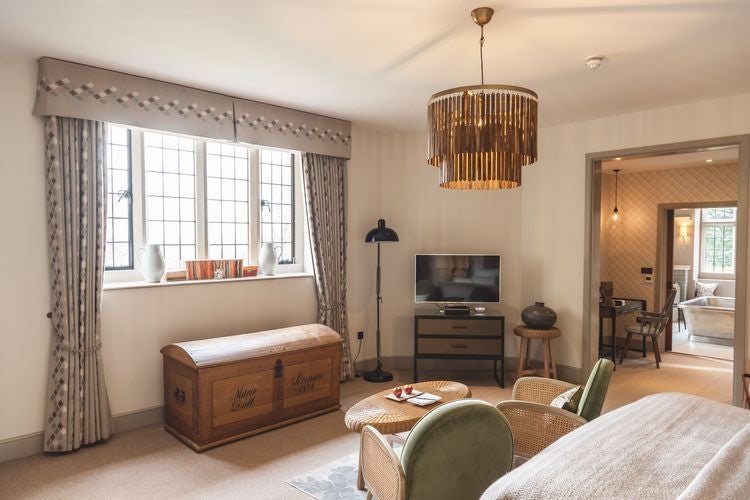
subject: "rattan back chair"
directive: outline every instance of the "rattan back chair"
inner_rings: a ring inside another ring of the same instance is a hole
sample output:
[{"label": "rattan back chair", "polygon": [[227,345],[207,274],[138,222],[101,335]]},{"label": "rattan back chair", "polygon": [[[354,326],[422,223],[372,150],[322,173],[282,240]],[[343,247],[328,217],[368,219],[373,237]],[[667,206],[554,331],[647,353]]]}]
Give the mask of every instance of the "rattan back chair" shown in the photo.
[{"label": "rattan back chair", "polygon": [[394,451],[384,436],[371,426],[365,427],[362,433],[360,466],[369,498],[375,497],[382,500],[449,500],[461,498],[478,498],[493,482],[511,469],[513,460],[513,438],[509,424],[503,414],[490,404],[479,400],[465,399],[442,404],[419,420],[408,436],[401,451]]},{"label": "rattan back chair", "polygon": [[568,410],[550,406],[551,402],[559,395],[578,386],[564,381],[539,377],[522,377],[515,382],[512,395],[513,400],[500,402],[497,406],[510,423],[514,441],[515,464],[518,465],[537,454],[558,439],[600,415],[615,365],[609,359],[599,359],[592,370],[585,386],[580,388],[581,397],[575,408]]}]

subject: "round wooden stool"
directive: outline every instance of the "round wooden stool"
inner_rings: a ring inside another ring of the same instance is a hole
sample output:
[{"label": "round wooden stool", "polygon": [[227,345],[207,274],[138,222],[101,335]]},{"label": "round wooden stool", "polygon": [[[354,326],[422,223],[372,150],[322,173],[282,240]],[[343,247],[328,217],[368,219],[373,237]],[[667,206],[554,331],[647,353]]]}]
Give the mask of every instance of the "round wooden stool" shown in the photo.
[{"label": "round wooden stool", "polygon": [[[521,338],[520,353],[519,351],[517,378],[527,375],[539,375],[548,378],[557,378],[556,366],[553,360],[550,340],[560,336],[561,332],[558,328],[540,329],[536,329],[523,325],[519,325],[514,328],[514,334]],[[534,369],[528,368],[529,345],[530,341],[535,339],[542,340],[544,347],[544,369]]]}]

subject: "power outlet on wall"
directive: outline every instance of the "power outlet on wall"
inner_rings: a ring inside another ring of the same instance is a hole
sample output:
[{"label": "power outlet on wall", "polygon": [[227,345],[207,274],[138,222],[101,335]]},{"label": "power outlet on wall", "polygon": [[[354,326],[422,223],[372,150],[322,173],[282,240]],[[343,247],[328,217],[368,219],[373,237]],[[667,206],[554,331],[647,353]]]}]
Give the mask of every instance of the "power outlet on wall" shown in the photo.
[{"label": "power outlet on wall", "polygon": [[364,331],[358,331],[357,334],[357,339],[359,340],[363,340],[364,336]]}]

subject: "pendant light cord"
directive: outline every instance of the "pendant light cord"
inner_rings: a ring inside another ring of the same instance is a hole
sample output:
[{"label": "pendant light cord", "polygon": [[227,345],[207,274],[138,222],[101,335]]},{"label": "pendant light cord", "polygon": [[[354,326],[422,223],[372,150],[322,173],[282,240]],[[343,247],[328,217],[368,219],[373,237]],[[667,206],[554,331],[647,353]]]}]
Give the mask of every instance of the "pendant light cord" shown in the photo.
[{"label": "pendant light cord", "polygon": [[616,177],[616,192],[615,194],[616,196],[615,205],[616,210],[618,206],[618,178],[619,170],[617,170],[615,171]]},{"label": "pendant light cord", "polygon": [[483,25],[481,26],[480,27],[480,63],[481,81],[481,85],[484,85],[484,74],[483,53],[483,47],[485,39],[484,37],[483,30],[484,29]]}]

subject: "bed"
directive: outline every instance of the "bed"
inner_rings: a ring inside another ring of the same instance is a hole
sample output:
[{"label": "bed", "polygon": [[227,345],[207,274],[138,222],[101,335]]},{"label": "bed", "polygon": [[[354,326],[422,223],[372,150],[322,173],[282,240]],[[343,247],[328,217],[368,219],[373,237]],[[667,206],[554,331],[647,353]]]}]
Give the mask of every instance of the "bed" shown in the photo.
[{"label": "bed", "polygon": [[687,394],[677,393],[661,393],[644,398],[606,414],[566,435],[525,463],[493,483],[482,496],[482,500],[511,499],[551,499],[568,498],[583,499],[624,498],[647,499],[750,499],[750,423],[750,411]]}]

